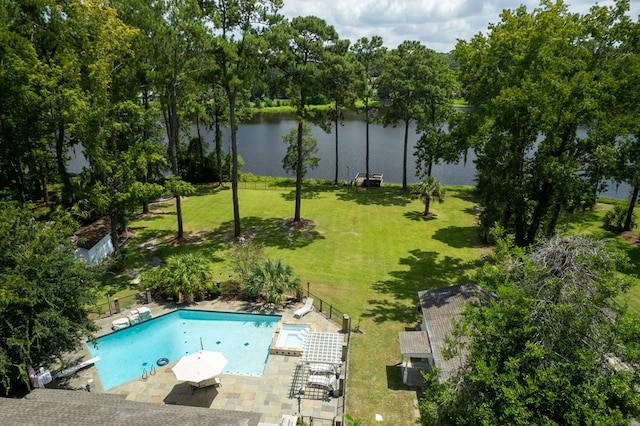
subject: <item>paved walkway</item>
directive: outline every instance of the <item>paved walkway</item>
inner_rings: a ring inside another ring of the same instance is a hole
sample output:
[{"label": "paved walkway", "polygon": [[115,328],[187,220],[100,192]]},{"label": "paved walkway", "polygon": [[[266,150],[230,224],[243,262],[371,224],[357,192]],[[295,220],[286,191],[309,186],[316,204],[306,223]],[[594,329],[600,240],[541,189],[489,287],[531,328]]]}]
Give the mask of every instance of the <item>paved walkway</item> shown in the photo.
[{"label": "paved walkway", "polygon": [[[298,413],[298,400],[296,390],[301,379],[301,371],[297,368],[299,356],[270,355],[263,376],[257,377],[223,374],[219,376],[222,384],[220,387],[211,387],[193,390],[186,383],[177,381],[171,370],[174,363],[156,369],[156,374],[145,379],[139,378],[109,390],[105,393],[125,395],[126,400],[151,403],[207,407],[213,409],[261,413],[261,423],[278,423],[283,415]],[[339,400],[320,392],[300,396],[300,411],[301,415],[330,419],[335,417]],[[314,311],[299,319],[293,318],[293,312],[302,304],[296,304],[272,313],[282,315],[282,322],[292,323],[311,324],[311,331],[337,332],[340,328],[320,314]],[[59,385],[76,389],[85,388],[89,383],[91,392],[104,392],[95,367],[87,367]],[[256,312],[255,305],[244,302],[214,300],[190,305],[188,309],[195,309],[231,312]],[[101,330],[95,335],[99,336],[110,333],[111,322],[127,313],[126,312],[96,321]],[[71,365],[91,357],[86,347],[77,353],[68,355],[64,360]],[[148,304],[154,317],[173,311],[176,307],[154,304]]]}]

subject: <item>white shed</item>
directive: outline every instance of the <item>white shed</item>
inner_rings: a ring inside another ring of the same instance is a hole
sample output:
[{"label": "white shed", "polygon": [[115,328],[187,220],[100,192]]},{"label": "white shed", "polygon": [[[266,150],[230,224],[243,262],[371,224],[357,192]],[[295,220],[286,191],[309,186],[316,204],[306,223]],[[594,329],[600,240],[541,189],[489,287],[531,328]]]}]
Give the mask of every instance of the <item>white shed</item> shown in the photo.
[{"label": "white shed", "polygon": [[91,224],[82,228],[76,232],[74,236],[76,240],[76,249],[75,254],[76,258],[80,259],[90,264],[99,264],[105,257],[114,252],[114,248],[112,242],[110,232],[110,218],[104,217]]}]

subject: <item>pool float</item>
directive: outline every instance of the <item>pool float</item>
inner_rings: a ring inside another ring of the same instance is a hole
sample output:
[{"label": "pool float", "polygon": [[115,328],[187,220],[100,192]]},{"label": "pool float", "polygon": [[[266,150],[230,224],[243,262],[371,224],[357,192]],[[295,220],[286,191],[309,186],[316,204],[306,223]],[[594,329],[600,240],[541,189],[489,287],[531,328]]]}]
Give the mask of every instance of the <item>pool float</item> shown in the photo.
[{"label": "pool float", "polygon": [[159,366],[163,366],[168,364],[169,362],[170,361],[166,358],[159,358],[157,361],[157,365]]}]

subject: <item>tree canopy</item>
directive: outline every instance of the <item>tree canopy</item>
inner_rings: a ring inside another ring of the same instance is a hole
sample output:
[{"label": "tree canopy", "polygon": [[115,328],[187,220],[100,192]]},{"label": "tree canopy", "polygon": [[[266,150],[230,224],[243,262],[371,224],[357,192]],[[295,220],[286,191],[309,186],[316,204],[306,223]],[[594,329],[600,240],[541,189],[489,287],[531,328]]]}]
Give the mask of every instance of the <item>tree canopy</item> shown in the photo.
[{"label": "tree canopy", "polygon": [[3,213],[0,217],[0,310],[2,314],[0,324],[0,379],[4,395],[29,384],[27,366],[48,366],[62,353],[76,349],[96,330],[96,326],[89,320],[87,308],[96,300],[92,290],[95,286],[96,273],[94,269],[75,259],[75,248],[71,238],[75,223],[64,217],[56,217],[53,221],[42,222],[34,219],[29,210],[3,202],[0,207]]},{"label": "tree canopy", "polygon": [[428,377],[429,387],[421,403],[423,413],[422,424],[474,425],[479,424],[623,424],[640,413],[640,396],[637,391],[640,379],[636,370],[640,355],[638,343],[640,324],[638,316],[629,313],[619,301],[629,287],[629,282],[615,272],[625,265],[626,259],[610,240],[594,241],[582,236],[566,237],[561,236],[539,242],[528,251],[517,248],[511,239],[500,239],[494,260],[485,265],[478,277],[478,284],[494,292],[495,297],[467,307],[457,325],[448,349],[450,357],[462,357],[461,368],[447,381],[439,384],[435,374]]}]

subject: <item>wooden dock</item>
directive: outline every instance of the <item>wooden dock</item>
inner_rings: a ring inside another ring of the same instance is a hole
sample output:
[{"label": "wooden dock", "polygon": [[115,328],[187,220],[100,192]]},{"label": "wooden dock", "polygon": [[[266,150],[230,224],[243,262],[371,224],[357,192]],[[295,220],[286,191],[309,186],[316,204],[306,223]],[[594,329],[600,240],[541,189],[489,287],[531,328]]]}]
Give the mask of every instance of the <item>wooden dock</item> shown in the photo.
[{"label": "wooden dock", "polygon": [[377,173],[370,174],[368,181],[369,185],[367,185],[367,180],[366,173],[358,172],[354,178],[355,186],[362,187],[380,187],[383,181],[383,174]]}]

